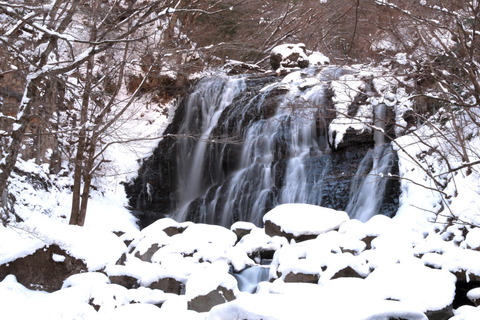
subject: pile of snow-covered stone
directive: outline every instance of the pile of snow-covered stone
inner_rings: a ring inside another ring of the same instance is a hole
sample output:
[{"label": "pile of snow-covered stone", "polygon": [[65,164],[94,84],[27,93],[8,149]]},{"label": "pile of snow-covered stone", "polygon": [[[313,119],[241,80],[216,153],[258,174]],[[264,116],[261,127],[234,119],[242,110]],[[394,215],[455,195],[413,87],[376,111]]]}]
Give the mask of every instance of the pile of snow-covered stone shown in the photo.
[{"label": "pile of snow-covered stone", "polygon": [[[420,319],[479,319],[480,307],[462,306],[453,310],[456,282],[478,281],[480,276],[480,229],[456,225],[411,226],[384,216],[376,216],[365,223],[350,219],[345,212],[305,204],[286,204],[276,207],[264,216],[264,229],[245,222],[238,222],[229,229],[223,227],[162,219],[140,231],[131,229],[116,235],[87,226],[83,228],[56,223],[46,218],[29,222],[37,229],[18,229],[0,227],[0,295],[1,313],[21,319],[129,319],[136,316],[145,319],[295,319]],[[475,302],[479,300],[479,288],[468,291],[468,298]],[[47,267],[57,271],[45,277],[35,273],[48,272]],[[37,262],[42,261],[42,268],[34,269]]]},{"label": "pile of snow-covered stone", "polygon": [[306,68],[310,66],[316,66],[327,65],[331,62],[328,57],[321,53],[316,51],[310,52],[306,50],[306,46],[302,43],[292,44],[294,43],[286,43],[275,47],[271,50],[270,57],[270,64],[273,70],[280,72],[283,70],[293,68]]}]

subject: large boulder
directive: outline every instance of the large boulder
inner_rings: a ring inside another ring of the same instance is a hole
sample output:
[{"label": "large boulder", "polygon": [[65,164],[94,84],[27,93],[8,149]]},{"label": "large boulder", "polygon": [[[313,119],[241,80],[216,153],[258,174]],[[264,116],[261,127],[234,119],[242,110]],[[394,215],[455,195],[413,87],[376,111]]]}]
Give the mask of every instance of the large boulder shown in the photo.
[{"label": "large boulder", "polygon": [[281,236],[286,237],[289,241],[293,239],[297,242],[315,238],[319,235],[333,230],[338,230],[342,223],[350,219],[346,212],[318,206],[306,204],[282,204],[269,211],[263,218],[265,229],[265,233],[270,236]]},{"label": "large boulder", "polygon": [[62,287],[64,280],[70,276],[87,270],[86,264],[81,260],[73,257],[57,245],[50,245],[50,246],[39,249],[32,254],[15,260],[0,266],[0,280],[5,278],[7,275],[12,274],[16,276],[18,282],[31,289],[39,289],[50,292],[58,290]]}]

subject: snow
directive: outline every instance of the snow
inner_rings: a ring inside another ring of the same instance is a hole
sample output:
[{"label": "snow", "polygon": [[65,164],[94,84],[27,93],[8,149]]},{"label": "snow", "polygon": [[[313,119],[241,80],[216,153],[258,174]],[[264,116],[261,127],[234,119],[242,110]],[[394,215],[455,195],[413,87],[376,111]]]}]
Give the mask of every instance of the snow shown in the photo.
[{"label": "snow", "polygon": [[76,274],[69,277],[64,281],[62,288],[74,287],[81,286],[93,287],[94,285],[101,284],[106,284],[110,283],[109,279],[105,274],[98,272],[88,272],[86,273]]},{"label": "snow", "polygon": [[[283,204],[276,207],[264,215],[263,222],[270,221],[275,225],[280,226],[283,231],[298,236],[304,234],[320,234],[337,228],[344,222],[349,219],[347,212],[306,204]],[[292,219],[293,214],[297,218],[293,221]]]},{"label": "snow", "polygon": [[[450,271],[460,266],[469,266],[469,272],[475,271],[480,252],[460,248],[442,240],[441,236],[433,231],[426,236],[393,219],[378,215],[365,223],[345,218],[344,213],[320,207],[298,204],[279,205],[269,216],[276,222],[290,226],[289,231],[301,234],[323,231],[316,239],[291,244],[282,237],[271,237],[265,234],[264,229],[240,222],[236,226],[251,230],[236,244],[236,236],[232,231],[222,227],[188,223],[179,223],[169,219],[160,220],[135,234],[125,265],[115,265],[113,259],[105,259],[106,249],[88,247],[88,251],[101,256],[97,262],[82,251],[87,232],[97,240],[97,247],[103,247],[104,232],[87,227],[85,233],[57,222],[50,225],[56,232],[44,225],[48,219],[32,219],[38,231],[49,232],[51,239],[60,236],[65,239],[62,243],[71,253],[84,258],[94,269],[106,264],[106,271],[75,274],[66,279],[61,290],[51,293],[29,290],[18,283],[14,276],[9,276],[0,283],[0,296],[10,292],[6,301],[10,303],[5,312],[17,312],[22,316],[37,315],[41,319],[116,319],[134,316],[150,319],[165,317],[188,319],[291,319],[300,315],[304,319],[323,317],[330,319],[382,319],[388,317],[415,319],[426,319],[425,312],[443,309],[451,303],[455,290],[455,277]],[[249,265],[257,264],[247,256],[261,248],[276,251],[270,270],[270,278],[275,281],[260,283],[256,294],[239,292],[237,282],[231,274],[230,265],[243,254]],[[177,295],[147,288],[129,289],[111,283],[107,275],[124,274],[134,276],[144,286],[160,278],[171,275],[185,284],[185,294]],[[215,290],[220,286],[233,290],[237,298],[233,301],[216,306],[210,312],[203,314],[187,310],[186,301]],[[290,272],[320,274],[318,284],[285,283],[282,277]],[[161,246],[152,257],[153,263],[134,258],[135,252],[143,252],[155,242]],[[366,278],[331,278],[335,273],[348,266]],[[473,307],[456,310],[456,319],[468,319],[479,312]],[[14,243],[22,238],[10,228],[6,228],[0,234]],[[430,268],[433,251],[443,252],[437,269]],[[184,232],[168,237],[163,230],[168,227],[185,227]],[[371,250],[367,250],[362,239],[368,235],[374,237]],[[479,239],[476,231],[464,241],[473,245]],[[326,215],[328,223],[316,227],[318,215]],[[18,311],[27,300],[31,309]],[[44,308],[54,303],[64,303],[61,307]],[[100,307],[97,312],[89,305],[89,301]],[[125,252],[125,246],[111,257]],[[421,259],[416,256],[420,251],[425,253]],[[473,290],[469,296],[480,295]],[[349,308],[345,308],[345,301],[349,301]],[[338,232],[331,229],[340,225]],[[116,248],[111,241],[107,246]],[[303,213],[307,218],[299,218]],[[284,212],[297,213],[288,215]]]},{"label": "snow", "polygon": [[[48,191],[31,185],[22,175],[12,174],[12,192],[17,199],[16,213],[25,221],[0,227],[0,266],[30,254],[46,246],[56,244],[68,254],[85,262],[89,270],[66,278],[62,288],[52,293],[30,290],[18,282],[13,274],[0,281],[0,296],[2,300],[2,315],[24,319],[130,319],[134,317],[145,319],[302,319],[375,320],[393,318],[426,319],[425,312],[439,310],[451,304],[455,293],[455,273],[465,273],[467,278],[480,275],[479,180],[478,165],[473,165],[471,174],[464,168],[451,173],[444,160],[431,149],[444,149],[450,163],[455,169],[465,164],[454,151],[455,136],[447,133],[453,124],[447,122],[441,129],[426,125],[415,129],[414,133],[396,139],[394,145],[399,157],[399,174],[401,181],[400,207],[395,217],[375,216],[365,223],[349,218],[345,212],[306,204],[285,204],[277,206],[264,216],[264,222],[271,221],[293,235],[315,235],[314,239],[297,243],[284,237],[267,235],[264,229],[247,222],[237,222],[229,229],[218,226],[177,222],[169,218],[159,220],[140,231],[135,220],[126,208],[126,197],[118,182],[129,178],[138,167],[137,156],[148,154],[157,140],[129,147],[118,145],[108,151],[109,157],[119,161],[110,167],[119,174],[104,180],[106,188],[91,195],[85,227],[66,225],[70,202],[69,177],[51,177],[47,167],[28,161],[20,161],[16,166],[22,171],[36,174],[46,181],[55,182]],[[338,115],[331,127],[337,134],[335,142],[338,146],[346,129],[369,130],[369,106],[361,105],[354,121],[341,115],[348,113],[348,106],[363,90],[365,73],[343,75],[332,83]],[[376,96],[368,98],[370,105],[384,103],[394,108],[398,119],[411,107],[406,90],[396,89],[385,77],[375,77],[372,82]],[[220,286],[233,290],[236,296],[234,301],[222,304],[205,313],[187,310],[188,301],[198,296],[207,294]],[[169,120],[155,112],[141,115],[131,111],[132,122],[123,129],[134,135],[143,131],[158,137]],[[258,284],[256,293],[239,292],[237,281],[233,275],[249,267],[268,268],[269,280]],[[323,83],[311,74],[293,72],[283,79],[282,85],[312,87]],[[180,295],[146,287],[156,281],[169,277],[178,281],[185,290]],[[471,306],[460,306],[451,320],[473,320],[480,318],[480,308]],[[480,141],[475,130],[467,126],[465,130],[473,136],[468,142],[470,161],[475,164]],[[132,289],[111,282],[110,276],[127,275],[135,278],[141,287]],[[287,283],[286,278],[289,273],[318,276],[316,283]],[[348,268],[353,269],[361,278],[349,277],[335,278],[337,273]],[[271,265],[262,266],[261,252],[274,252]],[[234,231],[240,228],[251,232],[238,240]],[[446,224],[453,215],[468,224]],[[65,263],[65,255],[54,254],[51,258],[58,263]],[[480,297],[477,287],[467,294],[472,300]],[[407,63],[409,58],[402,54],[397,56],[397,63]],[[439,179],[447,186],[440,191],[434,180]],[[178,234],[168,235],[165,229],[178,229]],[[123,265],[116,263],[123,254],[126,258]],[[445,134],[450,142],[439,139],[439,133]],[[139,101],[137,107],[141,109],[143,101]],[[432,178],[428,170],[437,173]],[[374,69],[369,75],[378,75]]]},{"label": "snow", "polygon": [[322,53],[320,52],[313,52],[307,56],[311,66],[318,66],[330,64],[330,59]]},{"label": "snow", "polygon": [[[369,124],[372,124],[371,117],[372,113],[371,110],[364,110],[369,107],[365,105],[359,107],[357,114],[353,116],[349,116],[349,106],[353,103],[355,99],[362,91],[365,85],[363,81],[359,79],[357,75],[353,74],[346,74],[331,82],[331,86],[334,94],[333,100],[335,104],[335,109],[338,115],[333,120],[329,126],[330,142],[331,140],[336,148],[343,140],[343,138],[349,128],[359,132],[370,131]],[[333,137],[335,132],[335,140]]]},{"label": "snow", "polygon": [[470,248],[475,249],[479,249],[480,247],[480,230],[479,228],[475,228],[468,233],[465,240],[466,245]]},{"label": "snow", "polygon": [[454,314],[456,315],[449,320],[474,320],[479,318],[480,316],[480,307],[475,307],[467,305],[463,306],[462,306],[455,310]]},{"label": "snow", "polygon": [[222,261],[217,261],[211,264],[204,264],[204,267],[191,274],[191,275],[186,283],[186,292],[185,294],[187,299],[191,299],[198,296],[206,295],[210,292],[215,290],[219,287],[222,287],[228,290],[238,291],[237,282],[233,276],[229,274],[229,268],[228,264]]},{"label": "snow", "polygon": [[[271,319],[280,320],[294,319],[300,317],[304,319],[327,319],[338,320],[349,319],[354,320],[398,318],[418,319],[427,320],[426,316],[419,310],[408,304],[402,302],[371,299],[365,299],[371,292],[360,292],[355,290],[356,295],[349,299],[350,295],[344,296],[348,292],[345,288],[356,288],[355,282],[363,280],[355,279],[342,279],[343,281],[329,288],[314,286],[302,283],[296,289],[291,286],[297,284],[283,284],[285,290],[280,293],[277,289],[275,293],[262,293],[255,295],[244,295],[231,302],[214,307],[207,316],[207,320],[252,319]],[[345,301],[348,301],[348,308],[345,307]],[[331,291],[336,292],[331,295]]]},{"label": "snow", "polygon": [[302,43],[294,44],[290,43],[286,43],[286,44],[279,45],[273,48],[271,51],[272,54],[278,54],[282,56],[283,57],[287,57],[292,54],[295,53],[299,54],[302,58],[303,57],[307,58],[305,54],[305,45]]},{"label": "snow", "polygon": [[471,301],[480,299],[480,288],[476,288],[471,290],[467,293],[467,296]]}]

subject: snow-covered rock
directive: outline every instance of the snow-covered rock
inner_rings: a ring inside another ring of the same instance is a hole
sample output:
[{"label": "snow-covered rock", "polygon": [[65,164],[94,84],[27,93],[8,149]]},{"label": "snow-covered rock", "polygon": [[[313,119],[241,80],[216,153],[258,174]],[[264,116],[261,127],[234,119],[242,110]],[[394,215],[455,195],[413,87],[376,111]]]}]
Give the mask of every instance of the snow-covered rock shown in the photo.
[{"label": "snow-covered rock", "polygon": [[308,55],[309,63],[310,66],[319,66],[326,65],[330,64],[330,59],[322,53],[320,52],[314,51]]},{"label": "snow-covered rock", "polygon": [[273,236],[283,236],[290,240],[301,241],[314,238],[320,234],[337,229],[346,221],[350,219],[346,212],[318,206],[306,204],[283,204],[274,208],[264,215],[263,219],[266,234]]},{"label": "snow-covered rock", "polygon": [[232,224],[233,225],[229,228],[237,235],[238,240],[242,240],[240,239],[251,232],[251,230],[256,228],[255,224],[254,224],[250,222],[245,222],[239,221]]},{"label": "snow-covered rock", "polygon": [[207,263],[200,269],[192,274],[186,284],[186,296],[188,300],[188,309],[200,312],[208,312],[213,307],[219,304],[234,300],[238,294],[238,288],[236,280],[229,272],[228,264],[218,261],[211,264]]},{"label": "snow-covered rock", "polygon": [[478,288],[473,289],[467,292],[467,298],[471,301],[477,306],[479,306],[480,304],[480,287]]},{"label": "snow-covered rock", "polygon": [[292,44],[288,43],[286,44],[278,45],[271,50],[270,61],[271,66],[274,71],[282,67],[285,68],[305,68],[309,66],[309,58],[306,53],[306,49],[304,43]]}]

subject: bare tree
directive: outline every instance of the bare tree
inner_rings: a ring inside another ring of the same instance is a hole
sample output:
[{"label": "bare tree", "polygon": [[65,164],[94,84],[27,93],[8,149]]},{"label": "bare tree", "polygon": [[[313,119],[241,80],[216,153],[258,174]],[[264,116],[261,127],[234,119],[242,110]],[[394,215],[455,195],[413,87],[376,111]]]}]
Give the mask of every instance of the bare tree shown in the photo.
[{"label": "bare tree", "polygon": [[[15,70],[2,70],[2,75],[21,71],[19,88],[23,91],[8,111],[0,114],[5,127],[1,132],[0,194],[6,195],[9,178],[26,140],[36,134],[33,130],[35,123],[42,122],[48,135],[57,137],[61,145],[55,150],[67,156],[73,156],[73,190],[70,224],[83,225],[93,177],[105,161],[103,153],[110,143],[106,139],[121,123],[123,115],[138,97],[147,81],[151,80],[151,70],[159,67],[161,54],[157,54],[144,68],[138,81],[127,98],[122,98],[121,91],[126,82],[126,68],[132,65],[132,61],[141,61],[139,51],[158,47],[158,41],[151,47],[146,40],[156,36],[169,21],[172,4],[168,1],[157,1],[137,3],[119,1],[107,2],[98,0],[40,1],[26,1],[0,2],[1,27],[4,34],[0,40],[10,64]],[[51,88],[61,100],[48,99]],[[1,196],[1,209],[6,210],[6,196]],[[48,106],[49,112],[42,112]]]}]

